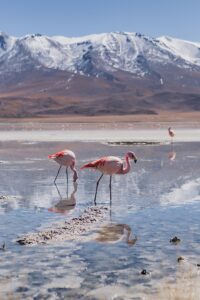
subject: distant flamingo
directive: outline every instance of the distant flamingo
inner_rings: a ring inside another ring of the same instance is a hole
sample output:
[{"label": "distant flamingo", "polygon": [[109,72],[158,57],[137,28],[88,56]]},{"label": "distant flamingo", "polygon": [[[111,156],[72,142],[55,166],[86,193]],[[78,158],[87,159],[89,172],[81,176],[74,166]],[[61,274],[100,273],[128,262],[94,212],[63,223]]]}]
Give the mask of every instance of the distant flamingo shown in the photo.
[{"label": "distant flamingo", "polygon": [[96,189],[94,201],[96,205],[96,200],[97,192],[100,180],[101,180],[104,174],[110,175],[110,182],[109,186],[110,190],[110,201],[112,197],[111,190],[111,185],[112,175],[115,174],[125,174],[129,172],[130,170],[130,163],[129,159],[133,159],[135,163],[137,162],[137,158],[133,152],[128,152],[125,156],[126,165],[124,167],[124,162],[119,157],[111,156],[103,157],[97,160],[91,162],[81,167],[81,169],[88,168],[96,169],[100,171],[102,174],[98,180],[96,184]]},{"label": "distant flamingo", "polygon": [[65,149],[65,150],[49,155],[48,158],[55,160],[60,166],[58,170],[57,174],[54,180],[54,184],[55,183],[60,171],[62,166],[66,167],[67,185],[68,183],[68,168],[69,166],[74,173],[73,178],[73,180],[75,183],[78,178],[77,172],[75,167],[76,159],[74,152],[73,152],[70,150]]},{"label": "distant flamingo", "polygon": [[175,133],[171,128],[170,126],[168,129],[169,136],[171,137],[171,143],[173,143],[173,138],[175,135]]}]

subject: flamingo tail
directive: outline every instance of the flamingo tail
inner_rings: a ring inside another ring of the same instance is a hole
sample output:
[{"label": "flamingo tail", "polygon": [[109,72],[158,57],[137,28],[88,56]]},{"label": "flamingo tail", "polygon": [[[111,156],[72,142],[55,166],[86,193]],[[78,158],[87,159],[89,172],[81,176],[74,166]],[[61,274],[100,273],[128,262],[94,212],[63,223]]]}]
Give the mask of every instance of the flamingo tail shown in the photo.
[{"label": "flamingo tail", "polygon": [[63,153],[65,152],[62,151],[49,155],[48,156],[49,159],[54,159],[60,157],[61,157],[65,154]]}]

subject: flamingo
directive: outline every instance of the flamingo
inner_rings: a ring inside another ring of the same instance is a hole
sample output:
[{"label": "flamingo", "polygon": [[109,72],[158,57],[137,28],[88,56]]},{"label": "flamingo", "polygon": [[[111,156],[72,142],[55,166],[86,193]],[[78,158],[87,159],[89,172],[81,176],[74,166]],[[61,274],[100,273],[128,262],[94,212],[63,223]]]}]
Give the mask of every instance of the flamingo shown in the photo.
[{"label": "flamingo", "polygon": [[169,136],[171,137],[171,143],[173,143],[173,138],[175,135],[175,133],[171,128],[170,126],[168,129]]},{"label": "flamingo", "polygon": [[130,163],[129,159],[133,159],[135,163],[137,162],[137,158],[133,152],[128,152],[125,156],[125,163],[126,161],[125,167],[123,160],[118,157],[113,156],[109,156],[103,157],[99,159],[88,163],[82,166],[81,169],[88,168],[96,169],[102,173],[98,180],[97,179],[96,188],[94,202],[96,205],[96,200],[97,192],[100,180],[101,180],[104,174],[110,175],[110,182],[109,186],[110,190],[110,202],[112,197],[111,194],[111,187],[112,175],[115,174],[127,174],[130,170]]},{"label": "flamingo", "polygon": [[76,181],[78,178],[77,172],[75,167],[76,159],[74,152],[73,152],[70,150],[66,149],[59,152],[49,155],[48,158],[55,160],[60,166],[58,170],[57,174],[54,180],[54,184],[55,183],[60,171],[62,166],[66,167],[67,185],[68,183],[68,167],[70,167],[74,174],[73,177],[73,182],[77,182]]}]

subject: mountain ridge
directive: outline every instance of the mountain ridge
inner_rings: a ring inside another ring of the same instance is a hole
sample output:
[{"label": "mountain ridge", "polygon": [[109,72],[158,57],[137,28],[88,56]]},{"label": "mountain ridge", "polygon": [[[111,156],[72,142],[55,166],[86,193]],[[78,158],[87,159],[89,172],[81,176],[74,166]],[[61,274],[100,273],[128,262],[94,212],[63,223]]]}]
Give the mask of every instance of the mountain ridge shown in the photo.
[{"label": "mountain ridge", "polygon": [[[73,38],[58,36],[49,37],[41,34],[32,34],[17,38],[0,32],[0,116],[16,117],[55,114],[84,114],[88,115],[105,114],[138,114],[143,113],[156,114],[160,110],[169,110],[186,111],[199,110],[200,80],[200,43],[192,42],[163,36],[159,38],[152,38],[139,33],[121,32],[116,32],[97,34]],[[164,106],[161,99],[165,99]]]}]

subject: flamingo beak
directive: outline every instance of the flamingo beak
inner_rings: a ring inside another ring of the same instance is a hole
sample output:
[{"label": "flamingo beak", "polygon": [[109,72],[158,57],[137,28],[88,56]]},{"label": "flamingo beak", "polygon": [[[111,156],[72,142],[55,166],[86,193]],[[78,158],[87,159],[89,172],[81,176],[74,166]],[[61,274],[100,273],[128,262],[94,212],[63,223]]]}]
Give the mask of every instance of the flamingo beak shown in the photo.
[{"label": "flamingo beak", "polygon": [[137,159],[134,159],[135,164],[137,161]]}]

